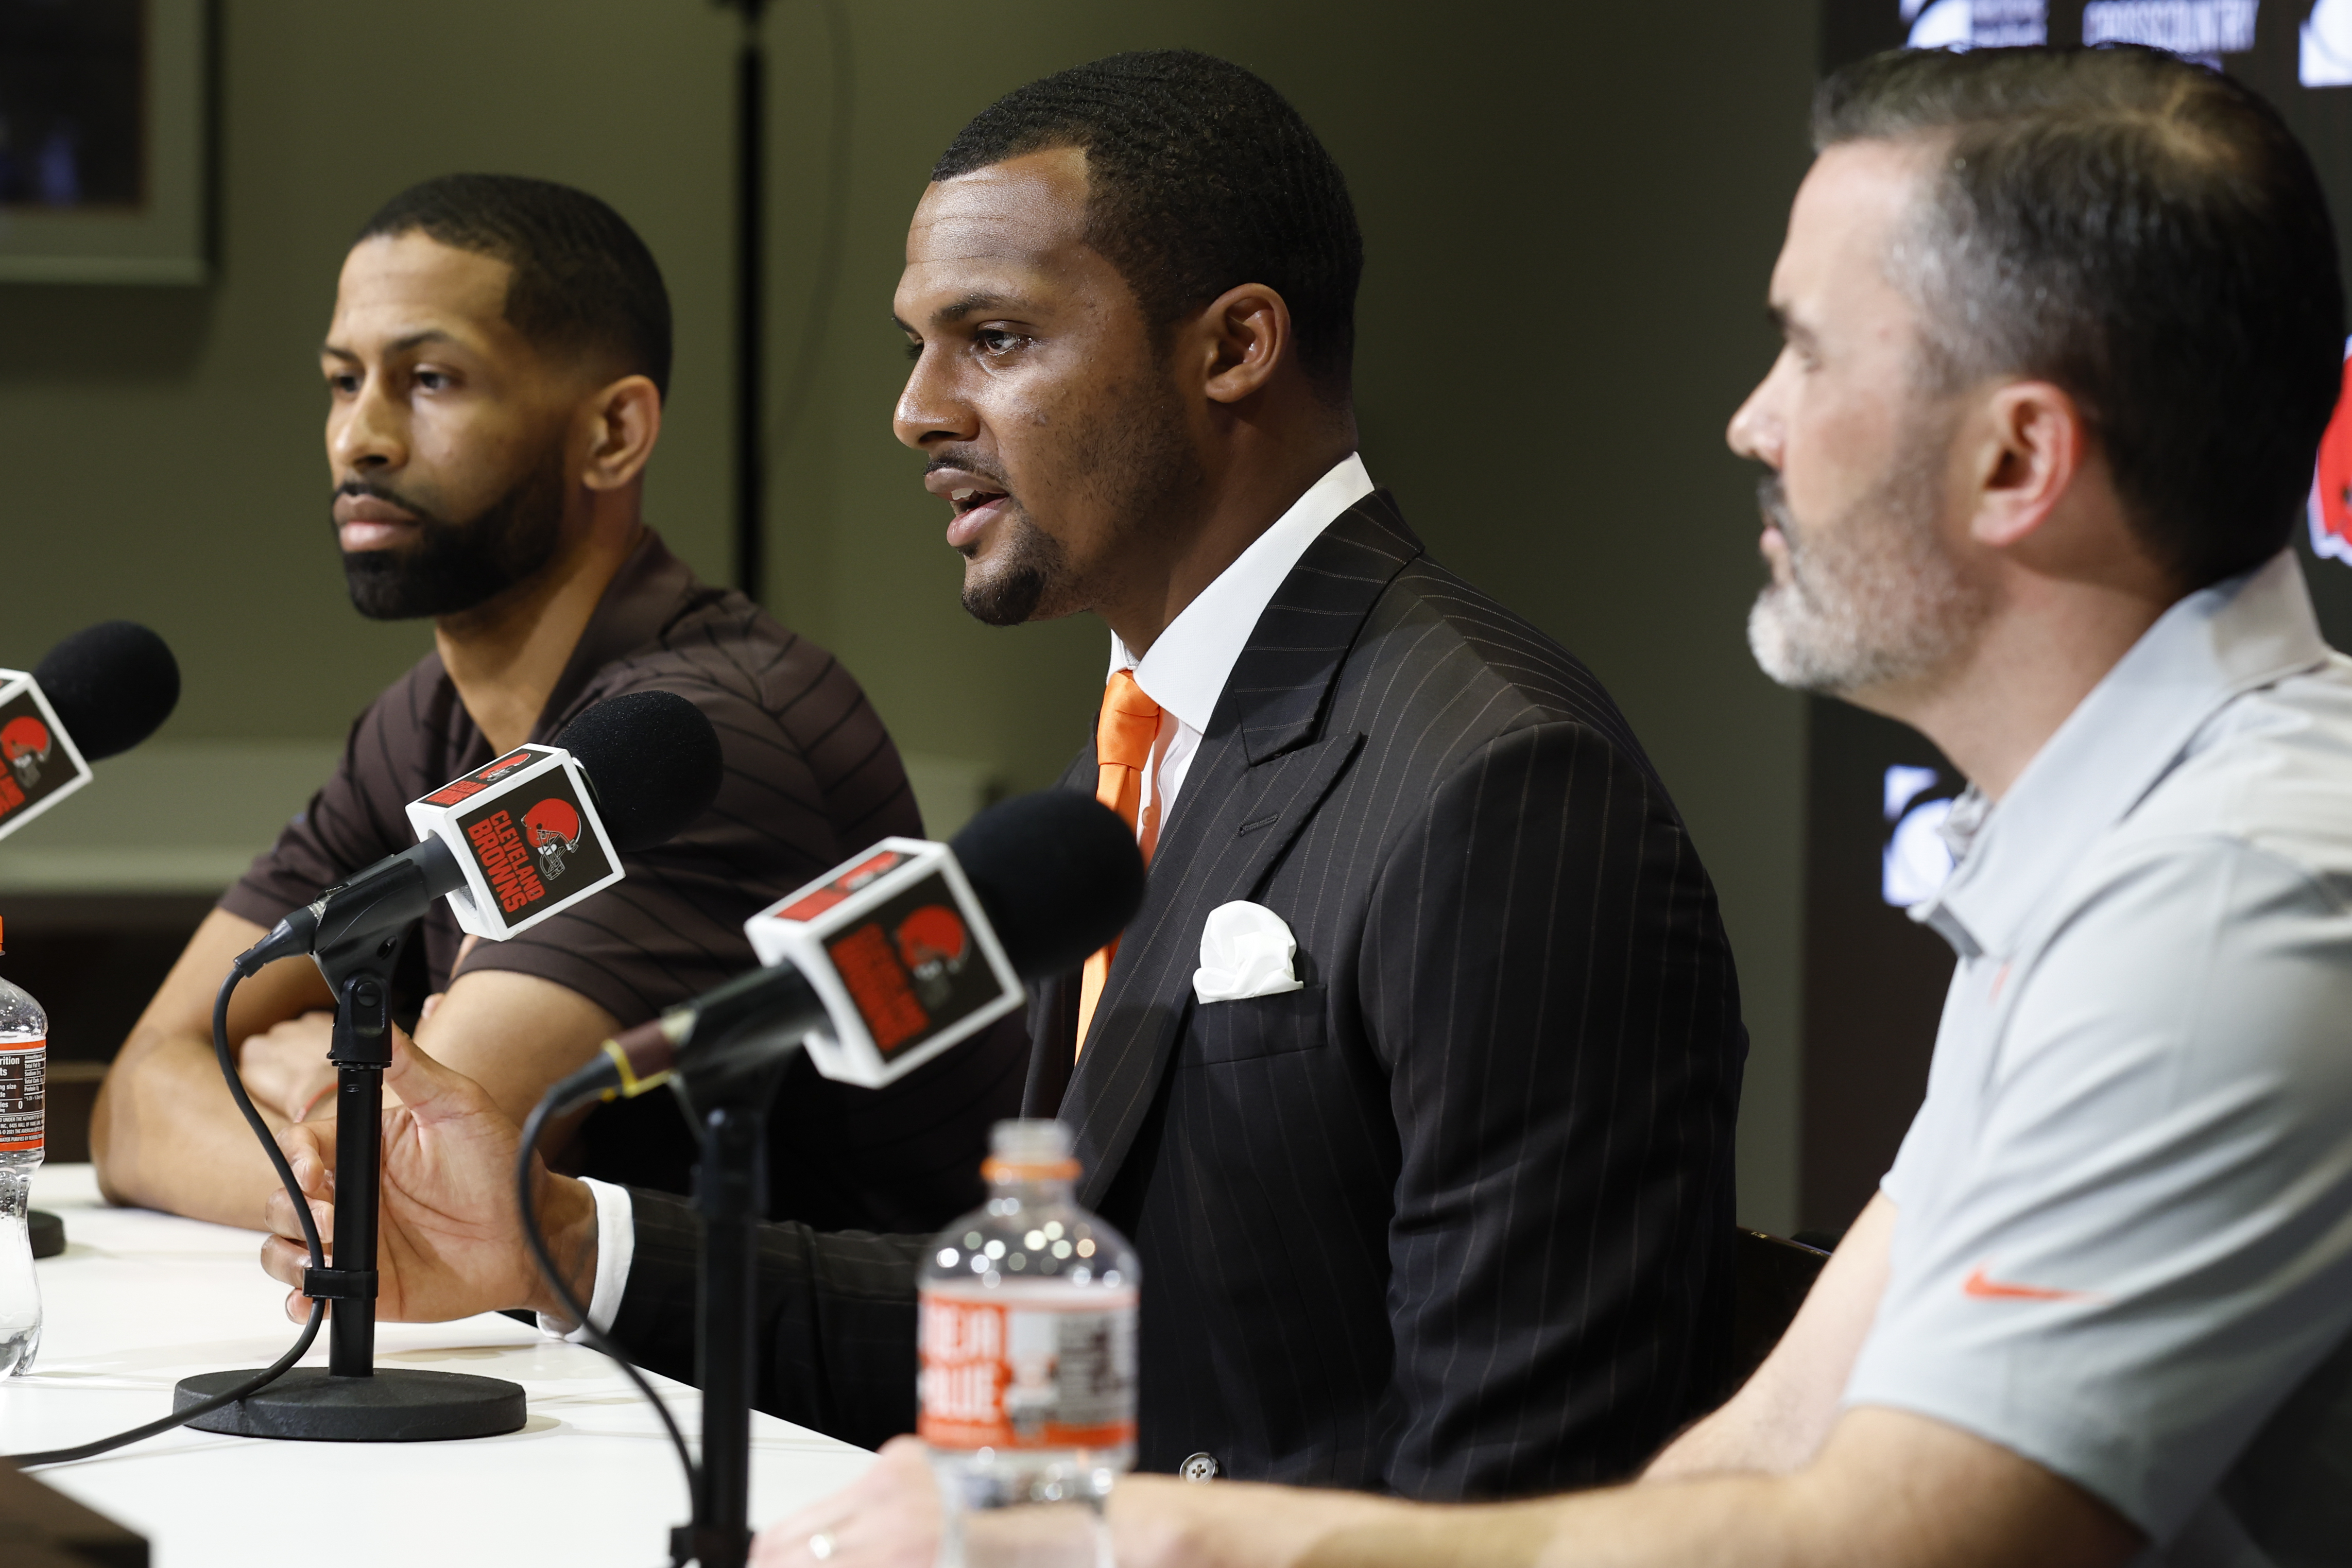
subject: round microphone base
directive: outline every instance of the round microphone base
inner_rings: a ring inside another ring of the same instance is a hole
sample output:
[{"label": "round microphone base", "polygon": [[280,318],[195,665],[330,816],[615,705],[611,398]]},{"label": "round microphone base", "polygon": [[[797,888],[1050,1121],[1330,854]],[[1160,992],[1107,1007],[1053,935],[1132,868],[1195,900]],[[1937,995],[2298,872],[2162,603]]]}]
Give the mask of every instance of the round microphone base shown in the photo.
[{"label": "round microphone base", "polygon": [[[437,1441],[496,1436],[520,1429],[528,1419],[524,1390],[514,1383],[475,1375],[406,1369],[379,1370],[368,1377],[341,1377],[318,1367],[295,1368],[250,1396],[190,1421],[193,1429],[251,1437],[314,1441],[377,1442]],[[182,1380],[175,1388],[174,1408],[184,1408],[232,1388],[255,1375],[248,1370],[205,1374]]]}]

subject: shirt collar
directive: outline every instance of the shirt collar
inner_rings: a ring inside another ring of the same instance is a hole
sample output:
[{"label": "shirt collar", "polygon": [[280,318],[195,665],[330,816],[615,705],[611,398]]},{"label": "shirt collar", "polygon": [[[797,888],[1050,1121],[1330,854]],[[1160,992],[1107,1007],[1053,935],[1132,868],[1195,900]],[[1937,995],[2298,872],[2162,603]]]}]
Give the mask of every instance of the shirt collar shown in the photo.
[{"label": "shirt collar", "polygon": [[546,745],[573,716],[580,698],[606,666],[657,643],[667,627],[704,596],[716,597],[718,592],[698,582],[684,561],[670,552],[656,532],[649,527],[603,593],[548,699],[529,738]]},{"label": "shirt collar", "polygon": [[1232,671],[1273,597],[1311,544],[1336,519],[1375,488],[1359,455],[1351,454],[1325,474],[1171,621],[1139,662],[1113,632],[1109,672],[1130,669],[1144,694],[1196,732],[1205,733]]},{"label": "shirt collar", "polygon": [[1911,909],[1912,917],[1939,931],[1964,957],[2012,955],[2027,920],[2098,835],[2125,818],[2172,767],[2200,728],[2231,699],[2324,662],[2328,655],[2299,565],[2291,549],[2255,570],[2189,595],[2170,607],[2065,719],[1998,803],[1971,789],[1954,810],[1947,833],[1959,863],[1937,894]]}]

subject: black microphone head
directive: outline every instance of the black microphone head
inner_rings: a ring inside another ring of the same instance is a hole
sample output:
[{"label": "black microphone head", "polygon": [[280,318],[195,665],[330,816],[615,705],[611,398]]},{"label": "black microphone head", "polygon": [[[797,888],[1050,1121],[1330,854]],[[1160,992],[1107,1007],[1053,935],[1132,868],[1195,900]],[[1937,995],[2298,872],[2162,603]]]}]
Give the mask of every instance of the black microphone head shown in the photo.
[{"label": "black microphone head", "polygon": [[688,699],[667,691],[646,690],[609,698],[582,712],[558,737],[555,744],[572,754],[593,783],[598,814],[616,848],[625,853],[651,848],[676,835],[712,805],[723,777],[721,745],[708,717]]},{"label": "black microphone head", "polygon": [[139,623],[120,620],[99,623],[61,640],[31,673],[84,759],[93,761],[123,753],[145,740],[171,716],[180,695],[180,671],[173,654],[159,634]]},{"label": "black microphone head", "polygon": [[1141,907],[1146,885],[1145,867],[1133,831],[1116,812],[1087,795],[1066,789],[1050,789],[1013,798],[981,812],[954,837],[950,845],[986,913],[1010,963],[1024,980],[1066,972],[1120,933]]}]

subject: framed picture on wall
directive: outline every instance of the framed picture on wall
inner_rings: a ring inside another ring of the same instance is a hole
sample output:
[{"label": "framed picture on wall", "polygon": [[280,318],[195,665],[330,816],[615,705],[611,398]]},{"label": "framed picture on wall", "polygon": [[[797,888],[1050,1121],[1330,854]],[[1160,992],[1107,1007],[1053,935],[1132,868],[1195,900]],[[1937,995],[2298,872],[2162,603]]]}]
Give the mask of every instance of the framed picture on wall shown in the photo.
[{"label": "framed picture on wall", "polygon": [[209,278],[210,0],[0,0],[0,282],[199,285]]}]

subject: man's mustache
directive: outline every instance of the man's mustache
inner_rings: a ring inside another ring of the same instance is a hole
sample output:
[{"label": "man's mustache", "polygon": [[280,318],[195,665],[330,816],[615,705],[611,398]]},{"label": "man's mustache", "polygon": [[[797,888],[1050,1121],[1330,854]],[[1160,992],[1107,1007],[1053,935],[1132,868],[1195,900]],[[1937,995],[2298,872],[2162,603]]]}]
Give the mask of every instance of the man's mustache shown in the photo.
[{"label": "man's mustache", "polygon": [[346,497],[361,497],[377,499],[399,507],[415,518],[420,526],[430,528],[441,525],[444,520],[436,512],[390,486],[364,480],[352,479],[340,483],[331,494],[331,509],[334,501]]},{"label": "man's mustache", "polygon": [[943,470],[953,469],[986,481],[1011,495],[1010,486],[1003,476],[991,465],[972,456],[952,449],[942,449],[934,453],[924,471],[925,476]]},{"label": "man's mustache", "polygon": [[1779,529],[1792,549],[1794,544],[1793,518],[1787,503],[1784,480],[1778,473],[1768,473],[1758,480],[1758,502],[1764,522]]}]

